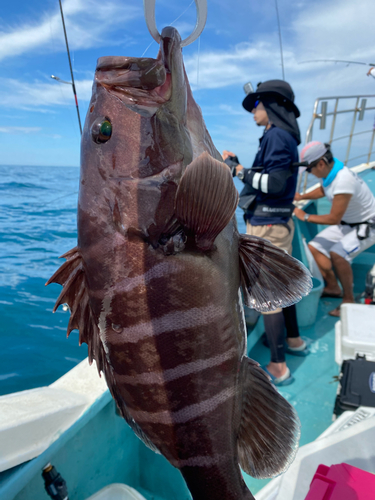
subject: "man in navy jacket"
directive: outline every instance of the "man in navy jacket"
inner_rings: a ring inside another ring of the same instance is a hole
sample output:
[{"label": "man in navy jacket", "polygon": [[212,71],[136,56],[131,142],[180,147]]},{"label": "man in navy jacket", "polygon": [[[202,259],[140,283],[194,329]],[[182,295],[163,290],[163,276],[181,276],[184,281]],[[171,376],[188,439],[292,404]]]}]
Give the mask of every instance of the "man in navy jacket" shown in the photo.
[{"label": "man in navy jacket", "polygon": [[[294,94],[289,84],[281,80],[271,80],[259,84],[255,92],[249,93],[243,102],[244,108],[253,114],[256,125],[265,127],[264,132],[259,141],[259,147],[251,169],[246,169],[240,164],[235,165],[236,176],[244,182],[244,187],[240,195],[240,205],[244,209],[248,234],[264,238],[291,254],[294,229],[292,215],[294,207],[293,202],[297,184],[298,168],[292,168],[292,164],[298,162],[298,154],[297,147],[300,143],[300,133],[296,118],[300,116],[299,110],[294,103]],[[306,344],[299,335],[295,305],[264,314],[264,321],[267,340],[271,350],[271,361],[265,369],[275,385],[288,385],[294,380],[285,361],[285,351],[291,354],[303,356],[309,353]],[[236,163],[235,155],[229,151],[223,151],[223,158]],[[287,332],[287,337],[285,345],[285,327]]]}]

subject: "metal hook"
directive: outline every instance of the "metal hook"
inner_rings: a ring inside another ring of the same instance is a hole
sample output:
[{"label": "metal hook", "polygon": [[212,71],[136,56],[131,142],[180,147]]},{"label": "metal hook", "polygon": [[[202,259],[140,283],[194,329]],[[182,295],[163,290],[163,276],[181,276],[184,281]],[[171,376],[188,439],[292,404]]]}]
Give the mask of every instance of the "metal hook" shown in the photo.
[{"label": "metal hook", "polygon": [[[194,29],[191,35],[182,41],[181,46],[184,47],[194,42],[200,35],[204,29],[207,18],[207,0],[194,0],[196,5],[197,11],[197,21]],[[160,44],[161,36],[157,29],[156,25],[155,16],[155,0],[143,0],[144,7],[144,11],[146,22],[148,29],[151,35],[158,44]]]}]

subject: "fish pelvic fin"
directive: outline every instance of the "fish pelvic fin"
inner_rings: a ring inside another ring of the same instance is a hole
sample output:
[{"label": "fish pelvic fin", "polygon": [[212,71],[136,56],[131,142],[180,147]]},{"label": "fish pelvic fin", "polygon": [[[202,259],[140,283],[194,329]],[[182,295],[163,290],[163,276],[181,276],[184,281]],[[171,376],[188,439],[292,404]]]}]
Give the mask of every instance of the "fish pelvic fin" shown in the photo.
[{"label": "fish pelvic fin", "polygon": [[266,240],[255,236],[247,235],[240,235],[239,244],[239,252],[241,279],[241,284],[244,294],[244,298],[246,305],[261,312],[266,312],[289,306],[298,302],[301,298],[309,293],[312,287],[311,274],[303,264],[283,250],[277,247]]},{"label": "fish pelvic fin", "polygon": [[119,411],[121,415],[127,423],[131,428],[137,437],[149,448],[157,454],[161,454],[160,450],[156,446],[142,429],[132,417],[127,408],[124,402],[117,392],[115,383],[111,386],[107,378],[106,379],[107,383],[109,387],[111,393],[117,405]]},{"label": "fish pelvic fin", "polygon": [[175,211],[178,221],[187,229],[194,234],[197,247],[204,251],[211,249],[217,236],[227,225],[234,215],[238,202],[238,193],[233,182],[230,170],[224,163],[215,159],[205,151],[188,165],[180,181],[175,200]]},{"label": "fish pelvic fin", "polygon": [[243,387],[242,399],[239,403],[241,407],[241,417],[237,444],[240,467],[247,473],[256,478],[269,478],[280,474],[286,471],[293,461],[297,452],[300,435],[300,421],[294,408],[278,392],[258,363],[245,356],[242,360],[241,367],[241,375]]}]

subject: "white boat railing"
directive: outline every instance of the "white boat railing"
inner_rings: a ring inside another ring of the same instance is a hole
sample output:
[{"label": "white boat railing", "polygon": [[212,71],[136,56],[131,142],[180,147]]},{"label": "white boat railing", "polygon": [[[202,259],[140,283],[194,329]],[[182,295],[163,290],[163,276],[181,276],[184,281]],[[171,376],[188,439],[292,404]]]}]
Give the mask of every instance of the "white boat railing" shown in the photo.
[{"label": "white boat railing", "polygon": [[[327,118],[332,116],[329,138],[325,141],[331,144],[336,141],[346,141],[346,151],[344,161],[345,166],[352,161],[366,157],[366,162],[354,168],[362,167],[359,171],[369,168],[373,168],[373,164],[369,167],[371,157],[375,152],[373,152],[375,137],[375,123],[371,128],[356,132],[355,130],[357,123],[364,120],[365,111],[375,110],[375,95],[353,95],[347,96],[319,97],[315,100],[312,118],[306,133],[306,138],[305,143],[312,142],[315,122],[319,120],[319,130],[326,130]],[[353,138],[358,136],[370,134],[368,146],[364,151],[364,153],[353,157],[349,157],[352,148]],[[335,136],[337,120],[338,115],[346,115],[352,115],[351,127],[349,134]],[[297,191],[304,193],[311,190],[307,188],[308,180],[308,173],[302,172],[299,176]],[[355,100],[355,104],[344,109],[339,109],[341,103],[349,100]],[[368,101],[373,100],[374,105],[368,106]],[[320,112],[317,111],[320,106]]]},{"label": "white boat railing", "polygon": [[[350,158],[350,153],[353,136],[364,134],[371,134],[368,152],[362,156],[367,156],[367,163],[369,163],[371,157],[375,136],[375,128],[355,133],[354,131],[357,121],[362,121],[364,118],[365,111],[375,110],[375,106],[370,107],[366,107],[368,99],[375,98],[375,95],[356,95],[352,96],[345,96],[323,97],[317,98],[314,105],[313,116],[306,134],[306,143],[311,141],[313,136],[313,128],[316,120],[320,120],[320,130],[326,129],[326,121],[328,116],[332,116],[332,120],[329,143],[336,141],[345,139],[348,141],[346,154],[344,162],[346,164],[350,161],[360,157]],[[349,113],[353,115],[350,133],[346,135],[338,137],[334,137],[336,124],[336,119],[339,114],[346,114]],[[340,101],[348,99],[355,99],[355,106],[348,109],[338,110]],[[334,110],[328,112],[330,102],[334,102]],[[320,113],[317,112],[320,102],[321,108]]]}]

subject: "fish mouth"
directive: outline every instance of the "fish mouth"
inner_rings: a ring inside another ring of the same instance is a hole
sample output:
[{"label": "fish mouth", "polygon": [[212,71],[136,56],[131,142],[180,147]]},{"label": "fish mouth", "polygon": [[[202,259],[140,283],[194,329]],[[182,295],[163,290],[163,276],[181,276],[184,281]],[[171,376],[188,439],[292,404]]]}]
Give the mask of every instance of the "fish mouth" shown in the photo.
[{"label": "fish mouth", "polygon": [[156,59],[152,58],[140,58],[117,56],[106,56],[98,59],[95,75],[95,83],[103,87],[111,94],[119,98],[128,105],[137,105],[154,107],[165,103],[171,99],[172,93],[172,75],[175,70],[174,54],[179,48],[181,51],[181,37],[175,28],[168,27],[163,29],[159,52]]}]

